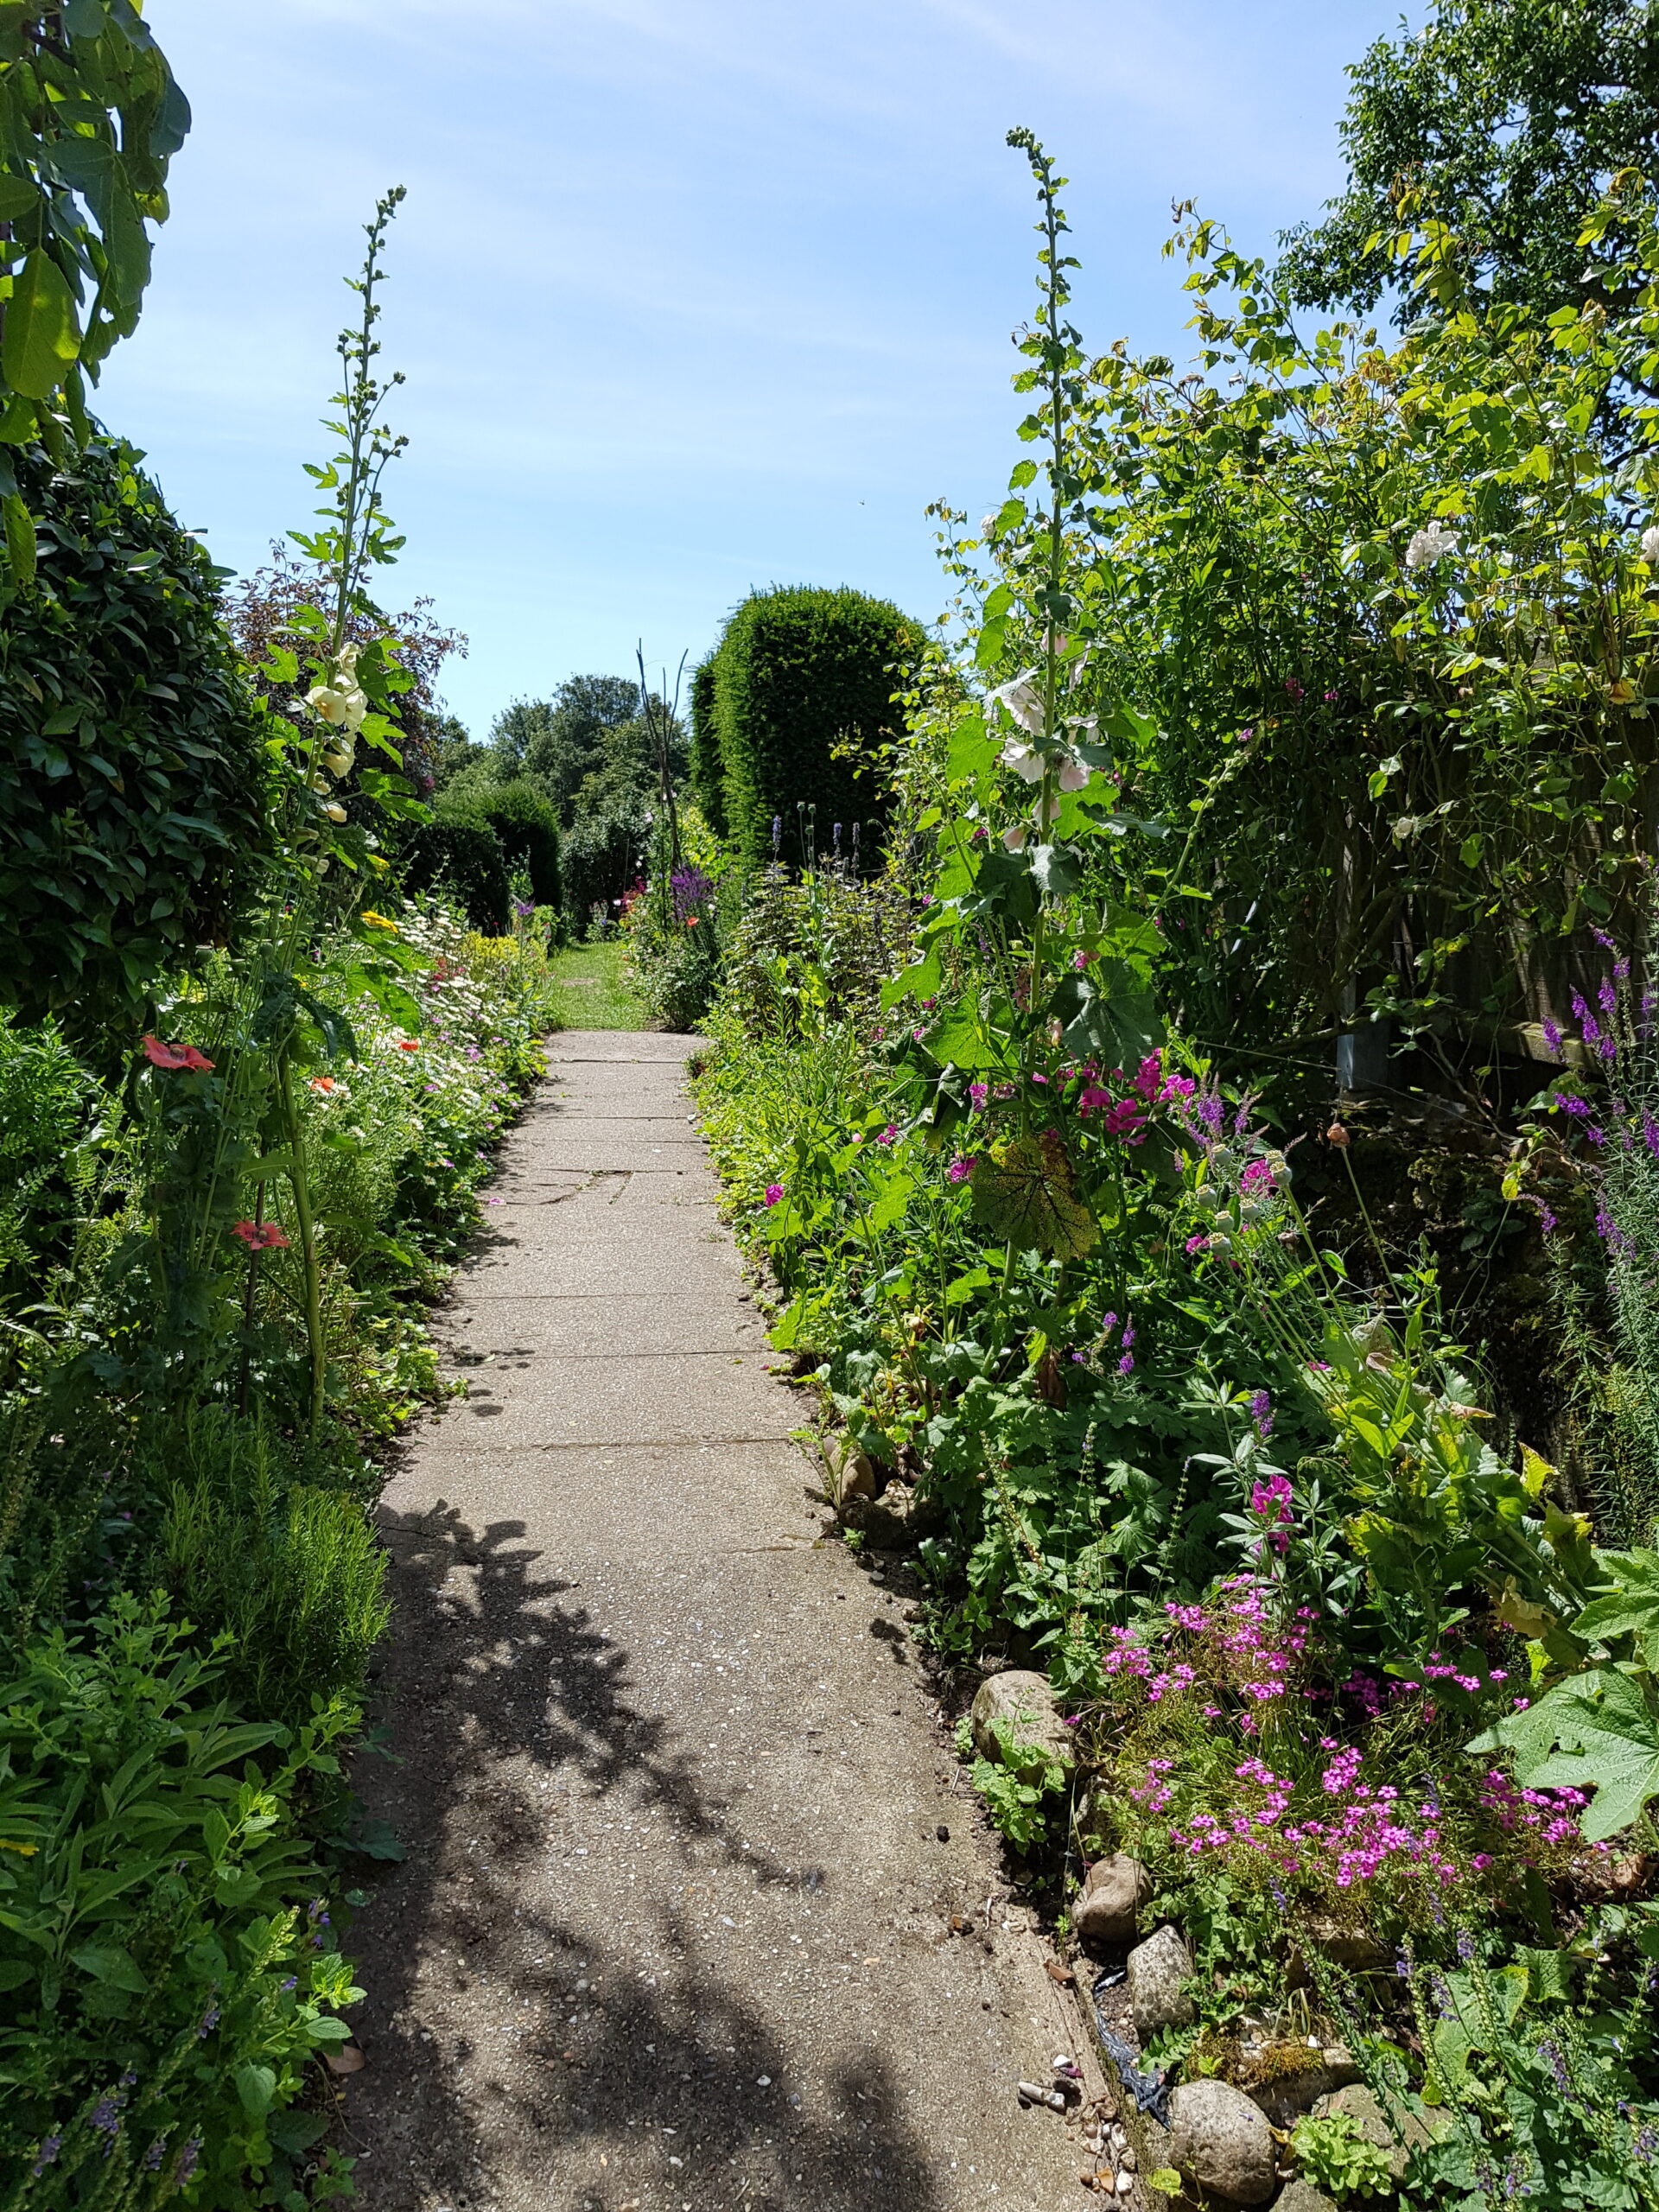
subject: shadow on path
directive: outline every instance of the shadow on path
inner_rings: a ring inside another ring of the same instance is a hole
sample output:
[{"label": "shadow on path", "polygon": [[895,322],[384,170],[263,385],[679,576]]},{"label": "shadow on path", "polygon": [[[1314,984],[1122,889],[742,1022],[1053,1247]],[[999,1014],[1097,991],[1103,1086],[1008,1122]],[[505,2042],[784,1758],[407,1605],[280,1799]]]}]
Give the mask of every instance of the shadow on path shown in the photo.
[{"label": "shadow on path", "polygon": [[[499,1522],[476,1535],[442,1502],[429,1514],[385,1516],[397,1618],[379,1716],[400,1765],[364,1759],[356,1777],[366,1811],[391,1821],[409,1853],[361,1915],[353,1939],[369,1998],[358,2018],[369,2067],[351,2083],[346,2110],[366,2212],[495,2202],[597,2212],[660,2206],[777,2212],[810,2202],[823,2212],[934,2212],[944,2203],[880,2047],[880,2015],[872,2014],[868,2044],[826,2073],[827,2055],[791,2045],[744,1995],[767,1971],[734,1932],[728,1972],[686,1917],[685,1898],[701,1868],[741,1869],[761,1891],[816,1891],[830,1878],[821,1868],[790,1868],[745,1841],[721,1802],[706,1795],[666,1720],[631,1703],[629,1655],[605,1637],[572,1583],[543,1573],[521,1522]],[[595,1878],[599,1859],[570,1847],[606,1826],[650,1840],[632,1889]],[[552,1839],[563,1802],[587,1823],[568,1846]]]}]

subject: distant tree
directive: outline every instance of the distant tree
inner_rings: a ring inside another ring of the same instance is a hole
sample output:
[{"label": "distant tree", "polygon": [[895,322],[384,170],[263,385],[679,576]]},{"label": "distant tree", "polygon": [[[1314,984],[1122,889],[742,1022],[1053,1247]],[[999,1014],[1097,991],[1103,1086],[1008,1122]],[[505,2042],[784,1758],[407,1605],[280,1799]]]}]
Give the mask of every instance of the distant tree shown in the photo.
[{"label": "distant tree", "polygon": [[540,784],[567,823],[585,777],[605,767],[609,734],[639,716],[640,703],[639,688],[634,679],[601,675],[577,675],[564,680],[548,701],[517,700],[495,718],[489,740],[497,757],[498,772],[504,779],[523,773]]},{"label": "distant tree", "polygon": [[490,748],[474,741],[465,724],[453,714],[446,713],[430,725],[432,769],[435,790],[442,790],[474,765],[491,763],[493,757]]},{"label": "distant tree", "polygon": [[1651,180],[1659,163],[1659,0],[1438,0],[1422,32],[1376,40],[1349,73],[1354,86],[1340,130],[1350,172],[1346,192],[1326,206],[1324,221],[1283,234],[1279,276],[1294,301],[1310,307],[1367,309],[1395,289],[1402,322],[1411,317],[1412,259],[1395,260],[1374,239],[1399,231],[1402,197],[1414,192],[1421,212],[1452,227],[1468,257],[1468,273],[1497,296],[1544,310],[1605,296],[1602,255],[1593,269],[1578,239],[1583,219],[1621,169],[1637,168]]}]

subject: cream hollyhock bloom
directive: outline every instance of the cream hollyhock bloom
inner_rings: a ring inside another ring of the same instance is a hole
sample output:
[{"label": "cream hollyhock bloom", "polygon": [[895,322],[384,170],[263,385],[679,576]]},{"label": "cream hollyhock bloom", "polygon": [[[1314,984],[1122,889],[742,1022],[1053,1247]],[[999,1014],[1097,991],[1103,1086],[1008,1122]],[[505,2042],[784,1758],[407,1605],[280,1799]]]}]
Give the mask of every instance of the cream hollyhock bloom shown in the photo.
[{"label": "cream hollyhock bloom", "polygon": [[1023,781],[1031,784],[1039,781],[1045,772],[1045,756],[1035,748],[1012,741],[1004,747],[1001,757],[1002,763]]},{"label": "cream hollyhock bloom", "polygon": [[1406,566],[1411,569],[1435,565],[1442,557],[1460,550],[1460,537],[1438,518],[1414,532],[1408,543],[1406,554]]},{"label": "cream hollyhock bloom", "polygon": [[1042,695],[1027,674],[1019,677],[988,695],[988,705],[1001,705],[1016,724],[1033,736],[1042,736],[1045,726],[1045,712]]},{"label": "cream hollyhock bloom", "polygon": [[1651,567],[1659,567],[1659,524],[1651,524],[1643,532],[1640,541],[1641,557]]},{"label": "cream hollyhock bloom", "polygon": [[1087,787],[1092,772],[1082,763],[1068,760],[1060,769],[1058,780],[1061,792],[1080,792]]},{"label": "cream hollyhock bloom", "polygon": [[1008,851],[1017,853],[1024,851],[1027,846],[1028,832],[1024,823],[1015,823],[1004,830],[1001,840]]}]

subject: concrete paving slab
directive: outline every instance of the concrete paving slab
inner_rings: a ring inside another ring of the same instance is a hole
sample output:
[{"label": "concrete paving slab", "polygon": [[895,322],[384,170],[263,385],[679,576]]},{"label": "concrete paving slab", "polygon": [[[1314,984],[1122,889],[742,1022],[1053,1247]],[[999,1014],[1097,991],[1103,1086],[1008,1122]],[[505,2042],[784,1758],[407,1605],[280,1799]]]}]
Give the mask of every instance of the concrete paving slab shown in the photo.
[{"label": "concrete paving slab", "polygon": [[632,1347],[607,1357],[556,1356],[518,1345],[466,1372],[467,1398],[447,1409],[442,1426],[448,1448],[493,1452],[524,1445],[692,1443],[724,1440],[786,1440],[791,1431],[810,1423],[816,1408],[768,1374],[777,1357],[765,1352],[646,1355]]},{"label": "concrete paving slab", "polygon": [[469,1374],[477,1355],[499,1355],[510,1359],[527,1352],[569,1357],[613,1357],[631,1351],[655,1356],[753,1352],[766,1347],[766,1325],[752,1305],[722,1300],[711,1302],[700,1292],[681,1292],[670,1294],[601,1294],[531,1298],[512,1294],[457,1304],[441,1319],[436,1333],[454,1373]]},{"label": "concrete paving slab", "polygon": [[[742,1440],[744,1421],[791,1421],[801,1402],[767,1376],[730,1239],[670,1198],[588,1205],[523,1202],[486,1230],[443,1326],[453,1348],[490,1351],[486,1399],[420,1426],[403,1447],[384,1504],[397,1613],[378,1714],[399,1764],[359,1761],[359,1791],[409,1847],[353,1930],[367,1999],[354,2019],[368,2062],[346,2092],[363,2212],[1047,2212],[1074,2199],[1081,2151],[1058,2115],[1020,2109],[1014,2091],[1076,2036],[968,1792],[895,1595],[829,1535],[807,1459],[777,1434]],[[538,1105],[505,1147],[505,1176],[519,1183],[599,1165],[666,1173],[691,1162],[617,1159],[614,1125],[573,1123]],[[557,1047],[656,1069],[690,1040],[566,1033]]]}]

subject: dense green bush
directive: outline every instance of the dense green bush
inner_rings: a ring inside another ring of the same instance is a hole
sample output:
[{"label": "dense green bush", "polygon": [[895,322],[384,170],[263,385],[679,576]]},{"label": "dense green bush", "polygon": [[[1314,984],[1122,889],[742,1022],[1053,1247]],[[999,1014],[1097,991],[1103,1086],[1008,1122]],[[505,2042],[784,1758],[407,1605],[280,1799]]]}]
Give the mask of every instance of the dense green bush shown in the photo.
[{"label": "dense green bush", "polygon": [[726,828],[752,862],[772,857],[774,818],[782,817],[785,838],[793,844],[800,809],[815,815],[817,843],[827,851],[838,823],[850,848],[853,823],[865,824],[864,848],[874,857],[874,830],[885,814],[885,788],[874,756],[900,724],[892,700],[920,648],[920,631],[893,605],[847,588],[795,587],[753,593],[730,616],[713,661],[711,730],[721,769]]},{"label": "dense green bush", "polygon": [[712,654],[693,672],[690,708],[690,779],[703,816],[717,836],[728,835],[724,777],[715,715],[715,654]]},{"label": "dense green bush", "polygon": [[643,804],[625,802],[580,815],[564,837],[562,855],[565,911],[576,934],[588,924],[593,906],[602,906],[611,919],[620,901],[627,895],[645,868],[652,834]]},{"label": "dense green bush", "polygon": [[11,2204],[98,2206],[104,2212],[156,2204],[184,2188],[200,2207],[249,2204],[326,2130],[321,2116],[283,2113],[314,2054],[349,2034],[335,2011],[358,1998],[317,1895],[323,1880],[299,1821],[308,1799],[340,1785],[334,1745],[357,1725],[357,1710],[338,1700],[308,1716],[298,1732],[235,1719],[217,1689],[221,1656],[194,1653],[162,1605],[120,1597],[85,1640],[56,1629],[34,1643],[0,1688],[0,2181]]},{"label": "dense green bush", "polygon": [[506,926],[509,896],[509,867],[502,841],[492,822],[479,810],[471,789],[438,795],[430,820],[415,830],[404,849],[401,871],[404,887],[413,893],[446,887],[462,903],[473,927],[486,935],[499,934]]},{"label": "dense green bush", "polygon": [[7,645],[0,673],[0,997],[32,1013],[75,1007],[83,1020],[137,1007],[159,968],[226,934],[264,849],[263,753],[252,699],[238,672],[217,615],[219,570],[177,524],[129,444],[100,436],[56,467],[40,448],[17,455],[19,487],[37,520],[38,563],[33,584],[0,577],[0,625]]},{"label": "dense green bush", "polygon": [[533,781],[524,776],[507,783],[469,788],[462,804],[493,829],[500,842],[510,868],[522,868],[529,874],[535,902],[540,906],[556,906],[561,903],[560,829],[556,809]]}]

